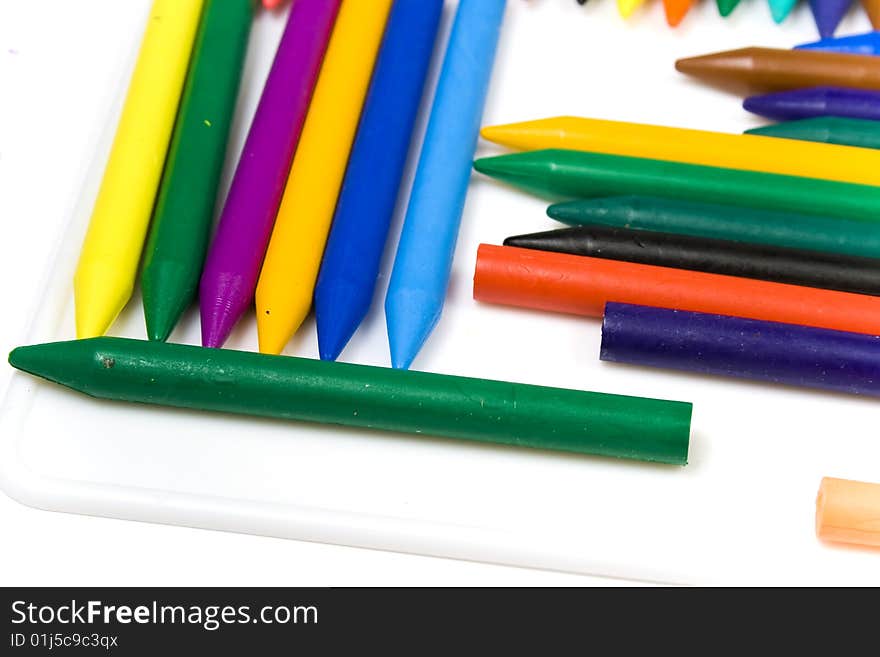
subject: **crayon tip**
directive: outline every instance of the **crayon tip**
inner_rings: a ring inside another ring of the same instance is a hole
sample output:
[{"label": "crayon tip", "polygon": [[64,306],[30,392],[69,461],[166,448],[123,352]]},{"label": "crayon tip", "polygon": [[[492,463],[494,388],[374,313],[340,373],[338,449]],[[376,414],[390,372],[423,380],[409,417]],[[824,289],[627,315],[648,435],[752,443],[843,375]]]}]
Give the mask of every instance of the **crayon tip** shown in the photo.
[{"label": "crayon tip", "polygon": [[664,0],[664,6],[667,22],[670,27],[677,27],[682,21],[690,9],[691,5],[691,0]]},{"label": "crayon tip", "polygon": [[810,5],[819,33],[822,38],[829,38],[834,36],[838,26],[847,12],[851,4],[851,0],[824,0],[820,2],[817,0],[810,0]]},{"label": "crayon tip", "polygon": [[142,289],[143,303],[148,339],[154,341],[166,341],[188,306],[196,291],[193,287],[185,268],[172,261],[152,262],[144,268],[142,279]]},{"label": "crayon tip", "polygon": [[424,292],[411,290],[389,290],[385,304],[387,328],[391,356],[392,368],[408,370],[439,320],[443,300],[434,299]]},{"label": "crayon tip", "polygon": [[105,334],[130,299],[133,291],[131,283],[124,277],[120,277],[116,270],[108,271],[102,267],[79,267],[74,278],[76,335],[80,339],[99,337]]},{"label": "crayon tip", "polygon": [[625,19],[631,18],[631,16],[639,6],[643,4],[644,0],[618,0],[617,5],[620,15]]},{"label": "crayon tip", "polygon": [[265,9],[272,10],[280,6],[285,0],[262,0],[262,4]]},{"label": "crayon tip", "polygon": [[719,13],[722,17],[728,17],[739,4],[741,0],[717,0],[717,5]]},{"label": "crayon tip", "polygon": [[203,276],[199,290],[202,346],[212,348],[221,348],[228,338],[236,324],[252,301],[254,293],[246,287],[243,277],[236,275],[220,275],[207,278]]},{"label": "crayon tip", "polygon": [[361,293],[362,288],[340,282],[330,286],[318,285],[315,292],[315,311],[320,359],[330,361],[336,360],[349,342],[368,312],[371,298]]},{"label": "crayon tip", "polygon": [[65,375],[65,371],[69,369],[73,355],[71,348],[75,351],[77,346],[83,346],[84,340],[74,342],[63,342],[17,347],[9,354],[8,361],[11,366],[19,370],[50,381],[68,386],[70,377]]}]

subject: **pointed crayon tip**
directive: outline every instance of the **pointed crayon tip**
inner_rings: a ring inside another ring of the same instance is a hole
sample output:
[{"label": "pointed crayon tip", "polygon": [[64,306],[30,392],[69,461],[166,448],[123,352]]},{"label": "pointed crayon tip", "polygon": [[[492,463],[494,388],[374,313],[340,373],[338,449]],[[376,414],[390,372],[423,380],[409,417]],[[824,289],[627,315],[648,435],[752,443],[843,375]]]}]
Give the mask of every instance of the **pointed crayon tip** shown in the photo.
[{"label": "pointed crayon tip", "polygon": [[371,302],[371,296],[363,293],[363,288],[338,282],[333,285],[317,285],[315,292],[315,311],[320,359],[332,361],[338,358],[366,316]]},{"label": "pointed crayon tip", "polygon": [[667,22],[670,27],[676,27],[680,24],[691,7],[691,0],[664,0],[664,6]]},{"label": "pointed crayon tip", "polygon": [[729,16],[739,4],[741,0],[717,0],[717,7],[720,15],[725,18]]},{"label": "pointed crayon tip", "polygon": [[769,0],[771,15],[775,23],[780,24],[786,20],[791,13],[798,1],[799,0]]},{"label": "pointed crayon tip", "polygon": [[829,38],[834,36],[838,26],[849,9],[852,0],[810,0],[810,5],[820,36],[824,38]]},{"label": "pointed crayon tip", "polygon": [[202,345],[211,348],[221,348],[242,316],[253,301],[253,290],[248,287],[241,275],[222,275],[202,276],[199,293]]},{"label": "pointed crayon tip", "polygon": [[75,316],[77,338],[84,339],[103,336],[110,328],[131,297],[133,291],[132,282],[115,270],[109,270],[99,265],[78,268],[74,278]]},{"label": "pointed crayon tip", "polygon": [[151,263],[144,268],[142,279],[142,287],[143,305],[148,339],[154,341],[166,341],[189,305],[196,292],[196,287],[188,275],[188,270],[174,262],[164,261]]},{"label": "pointed crayon tip", "polygon": [[385,304],[387,328],[392,366],[396,369],[409,369],[439,320],[443,301],[435,299],[420,291],[402,290],[389,290]]},{"label": "pointed crayon tip", "polygon": [[59,342],[17,347],[10,352],[8,359],[9,364],[16,369],[53,382],[74,387],[71,382],[75,379],[75,372],[82,369],[84,363],[81,358],[87,350],[87,346],[91,340],[75,340],[77,341]]},{"label": "pointed crayon tip", "polygon": [[620,15],[625,19],[629,19],[639,6],[643,4],[644,0],[618,0],[617,5]]}]

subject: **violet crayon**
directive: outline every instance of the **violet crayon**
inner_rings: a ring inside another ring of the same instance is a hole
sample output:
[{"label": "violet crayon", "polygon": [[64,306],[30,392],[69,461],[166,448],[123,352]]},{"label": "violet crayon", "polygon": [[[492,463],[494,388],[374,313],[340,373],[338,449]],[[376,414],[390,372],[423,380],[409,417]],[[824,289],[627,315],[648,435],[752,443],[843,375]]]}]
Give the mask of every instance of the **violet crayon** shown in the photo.
[{"label": "violet crayon", "polygon": [[718,315],[608,302],[605,309],[600,356],[601,360],[761,381],[863,395],[880,396],[880,337],[869,335]]},{"label": "violet crayon", "polygon": [[826,39],[833,37],[840,23],[852,4],[852,0],[809,0],[809,4],[815,20],[816,25],[821,37]]},{"label": "violet crayon", "polygon": [[839,87],[814,87],[754,96],[745,99],[743,106],[749,112],[775,120],[784,121],[823,116],[880,120],[880,92]]},{"label": "violet crayon", "polygon": [[341,0],[300,0],[294,2],[238,164],[200,282],[200,303],[203,346],[221,347],[239,319],[252,304],[257,280],[295,151]]}]

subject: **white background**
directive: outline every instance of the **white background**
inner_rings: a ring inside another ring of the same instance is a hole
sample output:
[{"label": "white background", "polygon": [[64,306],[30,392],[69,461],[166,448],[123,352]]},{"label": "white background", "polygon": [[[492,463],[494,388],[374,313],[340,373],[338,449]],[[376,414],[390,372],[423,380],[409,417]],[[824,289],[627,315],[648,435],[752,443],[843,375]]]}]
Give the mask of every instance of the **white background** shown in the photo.
[{"label": "white background", "polygon": [[[28,312],[40,295],[39,284],[51,246],[78,191],[84,166],[104,117],[100,110],[120,90],[119,61],[130,56],[141,29],[147,0],[0,0],[0,271],[0,350],[5,352],[20,341],[28,322]],[[582,584],[606,581],[575,576],[280,540],[50,513],[28,509],[0,495],[0,585],[355,585]],[[592,0],[592,6],[579,9],[573,0],[533,0],[533,4],[567,3],[570,21],[603,20],[610,31],[630,29],[616,18],[612,0]],[[729,25],[744,36],[754,24],[766,32],[770,20],[763,2],[745,0]],[[613,73],[613,59],[605,61],[599,52],[575,61],[562,58],[558,65],[572,67],[572,84],[586,84],[584,73],[593,68]],[[685,39],[703,24],[720,22],[713,1],[697,7],[674,38]],[[666,30],[659,2],[637,16],[637,22]],[[786,28],[802,37],[810,20],[806,7],[801,5]],[[852,31],[865,26],[864,18],[852,15],[842,31]],[[624,118],[639,119],[639,108],[621,107]],[[3,367],[0,384],[4,389],[10,372]],[[743,37],[738,45],[752,45]]]}]

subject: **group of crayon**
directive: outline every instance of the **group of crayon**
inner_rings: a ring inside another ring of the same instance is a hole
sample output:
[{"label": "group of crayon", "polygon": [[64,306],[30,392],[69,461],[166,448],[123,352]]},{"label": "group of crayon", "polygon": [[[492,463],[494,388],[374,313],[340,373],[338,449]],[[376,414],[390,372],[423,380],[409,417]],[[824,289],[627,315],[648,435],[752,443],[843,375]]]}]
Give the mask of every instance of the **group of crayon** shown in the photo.
[{"label": "group of crayon", "polygon": [[[370,306],[440,23],[444,0],[295,0],[211,240],[212,216],[254,8],[253,0],[155,0],[75,277],[77,340],[18,348],[9,355],[13,367],[99,398],[299,420],[680,465],[687,464],[692,404],[407,371],[442,310],[506,0],[463,0],[459,2],[435,94],[385,303],[393,369],[333,362],[357,328]],[[142,250],[144,263],[141,282],[149,341],[102,337],[132,295]],[[314,295],[321,361],[278,355],[310,310]],[[220,349],[239,319],[255,304],[261,354]],[[165,342],[196,294],[200,299],[203,347]]]},{"label": "group of crayon", "polygon": [[[393,369],[333,363],[369,309],[440,21],[443,0],[295,0],[212,239],[212,217],[255,4],[250,0],[155,0],[75,278],[77,340],[18,348],[9,355],[12,366],[92,396],[115,400],[342,425],[679,465],[688,463],[691,404],[406,371],[441,314],[505,0],[460,0],[438,83],[386,299]],[[483,245],[478,252],[474,297],[482,301],[605,317],[601,358],[880,395],[880,249],[871,214],[880,210],[880,151],[751,135],[739,136],[581,119],[552,119],[484,130],[484,138],[528,152],[478,160],[475,169],[532,191],[568,200],[550,208],[550,215],[577,227],[511,239],[502,247]],[[880,59],[806,49],[788,52],[755,49],[678,63],[688,73],[737,79],[767,90],[850,81],[851,86],[880,90]],[[826,480],[818,504],[820,535],[838,541],[880,545],[875,518],[880,496],[873,485]],[[143,253],[142,289],[149,341],[102,337],[131,297]],[[311,308],[314,295],[322,361],[278,355]],[[176,323],[198,293],[201,304],[203,347],[166,343]],[[261,354],[218,349],[255,302]]]},{"label": "group of crayon", "polygon": [[[856,0],[809,0],[809,6],[814,18],[821,37],[832,37],[843,19]],[[698,0],[663,0],[664,10],[668,24],[672,27],[678,26]],[[774,21],[778,23],[783,23],[800,0],[768,0],[769,8]],[[880,28],[880,0],[861,0],[861,4],[875,28]],[[635,11],[644,4],[646,0],[617,0],[617,6],[622,18],[630,18]],[[741,0],[716,0],[719,15],[726,18],[737,8]],[[585,5],[587,0],[577,0],[578,4]]]},{"label": "group of crayon", "polygon": [[[556,202],[547,209],[549,216],[571,227],[507,238],[503,246],[481,244],[475,261],[474,298],[486,302],[575,315],[603,317],[600,359],[880,397],[880,123],[838,116],[814,99],[823,95],[860,97],[860,104],[880,112],[880,56],[851,53],[877,41],[877,33],[821,42],[790,51],[753,48],[687,59],[676,63],[679,71],[718,84],[765,92],[811,95],[811,118],[738,135],[585,118],[561,117],[483,128],[483,138],[518,152],[476,160],[474,169],[495,179]],[[856,543],[880,545],[880,487],[873,490],[874,507],[844,505],[842,484],[837,499],[851,513],[845,524],[828,491],[820,495],[819,536]]]},{"label": "group of crayon", "polygon": [[[310,312],[314,301],[321,358],[335,361],[363,320],[371,304],[440,24],[444,0],[298,0],[294,2],[211,240],[214,208],[254,10],[253,0],[155,0],[146,33],[75,277],[76,323],[80,339],[104,335],[131,297],[141,256],[144,311],[149,339],[165,341],[198,292],[203,346],[222,347],[238,322],[255,305],[260,351],[279,355]],[[459,5],[435,95],[385,304],[393,366],[408,368],[440,316],[469,175],[506,0],[463,0]]]}]

